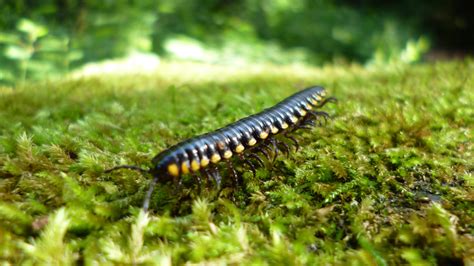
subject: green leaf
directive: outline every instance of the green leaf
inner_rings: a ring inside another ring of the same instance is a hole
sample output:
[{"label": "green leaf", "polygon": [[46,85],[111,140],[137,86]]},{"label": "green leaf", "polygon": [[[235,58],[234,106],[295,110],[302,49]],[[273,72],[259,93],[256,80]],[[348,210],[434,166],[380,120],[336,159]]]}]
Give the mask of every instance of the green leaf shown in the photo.
[{"label": "green leaf", "polygon": [[16,60],[24,60],[29,59],[32,55],[32,51],[28,49],[26,49],[22,47],[13,45],[9,45],[6,49],[4,55],[8,58]]},{"label": "green leaf", "polygon": [[20,38],[19,35],[10,33],[0,32],[0,43],[6,43],[13,44],[18,43],[20,42]]},{"label": "green leaf", "polygon": [[30,20],[26,19],[21,19],[18,24],[17,27],[18,30],[29,34],[32,41],[36,41],[35,40],[48,34],[48,29],[44,26],[38,24]]}]

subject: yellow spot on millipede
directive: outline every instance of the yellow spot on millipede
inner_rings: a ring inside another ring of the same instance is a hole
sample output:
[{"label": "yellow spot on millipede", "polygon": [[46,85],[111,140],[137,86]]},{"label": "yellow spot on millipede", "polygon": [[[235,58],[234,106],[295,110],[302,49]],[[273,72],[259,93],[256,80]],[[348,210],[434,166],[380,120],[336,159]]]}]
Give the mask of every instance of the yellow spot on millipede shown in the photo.
[{"label": "yellow spot on millipede", "polygon": [[283,128],[281,129],[285,129],[288,128],[288,124],[285,122],[283,122],[281,126]]},{"label": "yellow spot on millipede", "polygon": [[326,95],[326,90],[325,92],[324,90],[320,92],[320,95],[323,97],[327,96]]},{"label": "yellow spot on millipede", "polygon": [[306,108],[309,110],[311,110],[313,108],[310,104],[306,104]]},{"label": "yellow spot on millipede", "polygon": [[178,176],[179,174],[179,170],[177,165],[175,164],[171,164],[167,166],[168,170],[168,173],[173,176]]},{"label": "yellow spot on millipede", "polygon": [[216,163],[220,161],[221,159],[220,155],[216,153],[211,156],[211,161],[212,163]]},{"label": "yellow spot on millipede", "polygon": [[260,138],[262,139],[266,139],[268,136],[268,132],[264,131],[262,131],[259,135]]},{"label": "yellow spot on millipede", "polygon": [[189,170],[188,166],[186,162],[182,162],[181,167],[182,173],[185,174],[189,173]]},{"label": "yellow spot on millipede", "polygon": [[228,151],[225,151],[223,156],[224,156],[225,159],[227,159],[231,158],[233,154],[232,153],[230,150],[226,150]]},{"label": "yellow spot on millipede", "polygon": [[308,113],[303,109],[300,109],[299,111],[302,116],[304,116]]},{"label": "yellow spot on millipede", "polygon": [[271,130],[272,134],[274,134],[278,133],[279,129],[277,127],[273,126],[272,126]]},{"label": "yellow spot on millipede", "polygon": [[322,99],[322,97],[318,95],[315,96],[317,97],[315,97],[317,101],[321,101]]},{"label": "yellow spot on millipede", "polygon": [[255,138],[253,138],[249,140],[248,143],[249,146],[254,146],[256,143],[257,142]]},{"label": "yellow spot on millipede", "polygon": [[314,105],[318,105],[318,101],[317,101],[313,99],[311,99],[312,104]]},{"label": "yellow spot on millipede", "polygon": [[292,123],[296,123],[298,120],[299,119],[295,116],[291,116],[290,119]]},{"label": "yellow spot on millipede", "polygon": [[191,165],[191,169],[194,171],[196,171],[200,169],[200,165],[196,160],[192,160]]},{"label": "yellow spot on millipede", "polygon": [[208,158],[207,157],[203,157],[201,160],[201,165],[202,167],[206,167],[209,163],[210,162]]},{"label": "yellow spot on millipede", "polygon": [[242,153],[240,152],[244,151],[245,147],[241,144],[240,144],[236,146],[235,151],[238,153]]}]

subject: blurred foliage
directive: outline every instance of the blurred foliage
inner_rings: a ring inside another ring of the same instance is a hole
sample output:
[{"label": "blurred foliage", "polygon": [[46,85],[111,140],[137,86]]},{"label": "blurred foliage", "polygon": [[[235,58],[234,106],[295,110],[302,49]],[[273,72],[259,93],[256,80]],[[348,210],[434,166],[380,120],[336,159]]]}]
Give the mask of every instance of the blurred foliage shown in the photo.
[{"label": "blurred foliage", "polygon": [[[154,53],[167,58],[202,61],[220,64],[249,64],[258,62],[322,64],[328,62],[358,62],[376,64],[417,62],[428,49],[430,34],[421,27],[424,18],[429,17],[432,12],[443,10],[444,6],[438,3],[429,9],[422,3],[402,2],[385,6],[377,2],[365,1],[359,6],[356,1],[326,0],[313,1],[307,0],[266,0],[262,1],[246,0],[208,0],[204,1],[162,0],[125,1],[55,0],[30,1],[26,0],[8,0],[3,2],[0,11],[0,82],[11,82],[53,77],[66,73],[71,69],[89,62],[126,56],[134,52]],[[420,14],[406,18],[405,13],[413,9],[422,10]]]},{"label": "blurred foliage", "polygon": [[25,81],[27,79],[39,79],[44,76],[49,76],[49,73],[61,74],[66,73],[69,69],[71,63],[82,58],[82,51],[70,47],[70,40],[67,36],[50,34],[47,27],[26,19],[20,19],[17,24],[14,31],[3,33],[0,32],[0,42],[4,48],[2,56],[0,59],[0,79]]}]

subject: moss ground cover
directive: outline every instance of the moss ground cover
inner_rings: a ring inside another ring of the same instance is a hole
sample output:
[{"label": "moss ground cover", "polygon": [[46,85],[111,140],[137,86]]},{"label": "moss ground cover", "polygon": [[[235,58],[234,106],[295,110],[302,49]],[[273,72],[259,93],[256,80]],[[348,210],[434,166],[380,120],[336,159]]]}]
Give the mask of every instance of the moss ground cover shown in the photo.
[{"label": "moss ground cover", "polygon": [[[0,259],[6,263],[47,264],[181,264],[188,263],[223,264],[247,263],[260,264],[338,264],[371,265],[406,264],[418,265],[474,263],[474,176],[473,146],[474,106],[474,61],[468,60],[427,65],[369,69],[353,66],[316,68],[264,66],[240,70],[199,65],[164,63],[154,75],[108,76],[70,79],[38,84],[26,84],[19,88],[0,88]],[[160,184],[154,194],[149,215],[139,211],[150,178],[126,169],[105,175],[104,170],[119,164],[133,164],[145,167],[156,153],[183,139],[212,130],[269,106],[298,90],[313,84],[324,85],[331,94],[339,98],[339,104],[325,107],[336,118],[324,127],[298,133],[302,148],[288,158],[280,157],[272,168],[258,170],[256,178],[249,173],[243,174],[244,184],[239,188],[226,187],[217,198],[215,189],[205,187],[199,190],[191,178],[184,179],[184,187],[177,189],[171,184]]]}]

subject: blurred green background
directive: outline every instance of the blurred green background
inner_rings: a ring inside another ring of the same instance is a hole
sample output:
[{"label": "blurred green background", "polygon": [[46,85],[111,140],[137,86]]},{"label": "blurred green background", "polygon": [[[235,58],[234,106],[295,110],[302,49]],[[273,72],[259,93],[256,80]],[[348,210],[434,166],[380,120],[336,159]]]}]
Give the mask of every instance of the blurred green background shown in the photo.
[{"label": "blurred green background", "polygon": [[82,0],[7,0],[0,3],[0,84],[12,84],[28,80],[48,79],[60,76],[91,62],[134,56],[147,59],[142,62],[146,65],[163,60],[190,60],[216,64],[245,65],[257,63],[296,64],[310,64],[314,65],[359,63],[367,65],[406,64],[433,59],[459,57],[472,53],[474,42],[473,16],[468,13],[474,9],[472,2],[435,0],[429,1],[392,0],[388,1],[364,0],[265,0],[261,1],[245,0],[210,0],[196,1],[174,0],[106,0],[102,1]]}]

